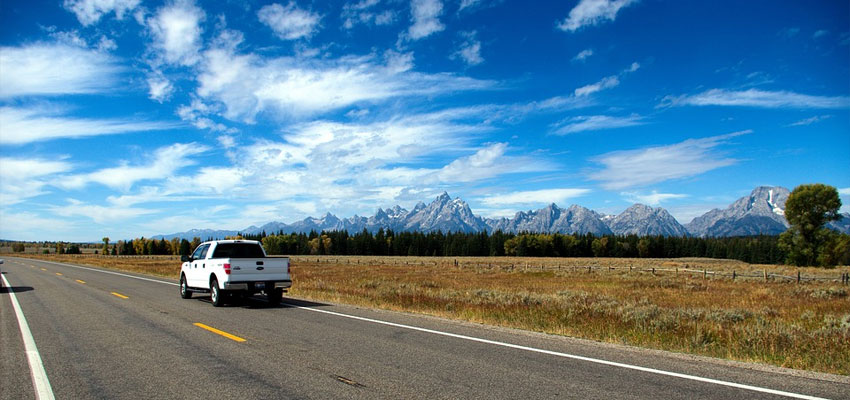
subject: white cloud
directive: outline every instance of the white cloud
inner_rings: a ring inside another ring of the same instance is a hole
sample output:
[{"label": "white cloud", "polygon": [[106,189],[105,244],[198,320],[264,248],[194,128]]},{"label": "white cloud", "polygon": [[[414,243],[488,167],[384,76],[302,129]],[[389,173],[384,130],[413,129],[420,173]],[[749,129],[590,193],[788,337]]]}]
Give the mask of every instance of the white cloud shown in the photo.
[{"label": "white cloud", "polygon": [[275,3],[262,7],[257,14],[260,21],[272,29],[277,37],[283,40],[294,40],[302,38],[310,38],[316,31],[320,22],[321,16],[306,10],[300,9],[295,2],[291,2],[286,6]]},{"label": "white cloud", "polygon": [[62,178],[58,185],[70,189],[79,189],[91,183],[97,183],[115,189],[128,190],[139,181],[162,181],[174,176],[176,172],[183,168],[198,163],[192,157],[210,150],[208,147],[195,143],[184,144],[178,143],[173,145],[160,148],[155,151],[150,161],[144,164],[132,165],[125,163],[119,166],[107,168],[85,174],[70,175]]},{"label": "white cloud", "polygon": [[468,65],[478,65],[485,61],[480,54],[481,48],[481,42],[476,37],[477,32],[473,31],[471,32],[460,32],[460,34],[464,39],[459,48],[455,53],[453,53],[451,58],[460,58]]},{"label": "white cloud", "polygon": [[575,96],[586,96],[595,93],[604,89],[612,88],[618,86],[620,82],[617,76],[610,76],[604,78],[598,82],[581,87],[577,88],[574,92]]},{"label": "white cloud", "polygon": [[409,28],[408,33],[408,37],[412,40],[418,40],[445,29],[445,26],[439,21],[439,17],[442,13],[443,5],[440,0],[411,0],[411,18],[412,24]]},{"label": "white cloud", "polygon": [[177,115],[183,120],[189,122],[198,129],[209,130],[216,132],[223,132],[232,133],[237,131],[233,128],[230,128],[221,123],[216,122],[207,116],[219,111],[218,108],[209,106],[198,99],[193,99],[189,105],[183,105],[177,108]]},{"label": "white cloud", "polygon": [[804,126],[813,124],[827,119],[833,117],[830,115],[821,115],[819,116],[815,116],[808,118],[800,120],[790,124],[789,126]]},{"label": "white cloud", "polygon": [[193,0],[174,0],[158,10],[156,15],[148,20],[147,24],[154,39],[153,47],[166,63],[178,65],[191,66],[196,64],[200,59],[200,52],[202,45],[202,29],[200,25],[205,18],[204,12],[194,4]]},{"label": "white cloud", "polygon": [[574,198],[583,196],[591,193],[591,189],[571,188],[561,188],[559,189],[549,189],[525,191],[517,191],[504,194],[493,195],[482,198],[480,202],[485,205],[492,207],[504,207],[508,206],[521,207],[526,207],[535,205],[550,204],[554,203],[567,204]]},{"label": "white cloud", "polygon": [[286,57],[268,59],[252,54],[236,54],[234,48],[238,41],[233,41],[228,45],[208,50],[198,78],[199,86],[197,94],[204,100],[218,102],[225,107],[224,116],[229,119],[252,122],[258,113],[269,110],[285,117],[299,117],[310,116],[362,103],[374,103],[397,97],[431,95],[468,90],[478,90],[490,88],[494,83],[448,74],[424,74],[411,71],[413,55],[396,53],[388,54],[385,65],[378,63],[374,55],[362,57],[344,57],[337,59],[309,59]]},{"label": "white cloud", "polygon": [[846,187],[848,188],[840,188],[838,189],[838,193],[841,195],[850,195],[850,187]]},{"label": "white cloud", "polygon": [[729,134],[697,139],[689,139],[679,143],[664,146],[650,147],[642,149],[610,152],[593,158],[592,161],[602,164],[605,168],[588,174],[591,179],[601,181],[604,188],[613,190],[643,186],[674,179],[680,179],[698,175],[719,168],[736,164],[738,160],[726,157],[715,152],[715,148],[727,142],[734,137],[750,133],[749,130]]},{"label": "white cloud", "polygon": [[565,135],[585,131],[610,129],[634,126],[643,124],[643,117],[633,113],[632,115],[625,117],[608,116],[604,115],[582,116],[573,117],[560,122],[557,127],[552,133],[556,135]]},{"label": "white cloud", "polygon": [[123,19],[124,14],[131,11],[137,7],[141,0],[64,0],[64,7],[75,14],[80,23],[85,26],[91,25],[99,21],[102,16],[114,12],[118,20]]},{"label": "white cloud", "polygon": [[0,144],[7,145],[17,145],[63,138],[75,138],[136,132],[174,129],[177,125],[171,123],[125,120],[115,119],[89,119],[75,118],[62,116],[62,110],[48,107],[18,108],[12,107],[0,107]]},{"label": "white cloud", "polygon": [[573,61],[580,61],[582,62],[594,54],[593,50],[591,49],[585,49],[578,53],[573,59]]},{"label": "white cloud", "polygon": [[68,199],[67,204],[50,206],[49,208],[52,213],[64,217],[72,217],[76,216],[88,218],[99,224],[113,224],[147,215],[154,214],[159,210],[140,208],[117,206],[104,206],[88,204],[82,202],[74,199]]},{"label": "white cloud", "polygon": [[[56,241],[60,240],[65,241],[69,240],[68,233],[75,228],[70,222],[53,217],[45,218],[41,212],[17,211],[9,212],[9,208],[0,208],[0,237],[7,239],[33,241]],[[97,240],[88,236],[83,240]]]},{"label": "white cloud", "polygon": [[789,108],[808,109],[812,108],[835,109],[850,108],[850,97],[844,96],[817,96],[801,94],[787,91],[765,91],[757,89],[750,89],[743,91],[736,91],[721,89],[711,89],[695,95],[666,96],[659,106],[731,106],[773,108]]},{"label": "white cloud", "polygon": [[153,73],[146,79],[149,87],[149,98],[158,102],[162,103],[170,97],[174,90],[174,87],[170,81],[161,73]]},{"label": "white cloud", "polygon": [[779,31],[777,35],[789,39],[795,36],[800,32],[800,28],[796,27],[788,27],[790,28],[781,29],[783,30]]},{"label": "white cloud", "polygon": [[558,24],[558,28],[564,31],[574,32],[583,26],[594,25],[598,24],[607,20],[613,21],[620,10],[625,7],[636,2],[635,0],[581,0],[570,12],[568,17],[565,20]]},{"label": "white cloud", "polygon": [[360,24],[368,25],[373,24],[377,26],[388,25],[394,22],[396,18],[395,12],[391,10],[385,10],[380,12],[374,11],[374,7],[380,3],[380,0],[362,0],[356,3],[347,3],[343,6],[343,10],[340,18],[344,19],[343,24],[343,29],[352,29],[355,25]]},{"label": "white cloud", "polygon": [[637,62],[633,62],[628,69],[623,70],[620,74],[606,77],[598,82],[575,89],[574,95],[578,97],[587,96],[605,89],[613,88],[620,84],[619,78],[633,72],[637,71],[640,66]]},{"label": "white cloud", "polygon": [[474,7],[483,1],[481,0],[461,0],[458,11],[462,11],[468,8],[470,8]]},{"label": "white cloud", "polygon": [[0,204],[7,206],[22,202],[29,198],[45,194],[43,188],[55,180],[55,174],[60,174],[71,170],[72,166],[69,162],[52,160],[6,157],[0,157],[0,181],[2,185],[0,189]]},{"label": "white cloud", "polygon": [[825,36],[829,34],[829,31],[827,30],[817,30],[812,36],[813,39],[817,39],[821,37]]},{"label": "white cloud", "polygon": [[548,163],[528,157],[510,157],[505,154],[508,148],[507,143],[494,143],[480,149],[470,156],[458,158],[437,171],[425,177],[424,181],[428,183],[451,184],[475,182],[507,174],[546,170],[553,169]]},{"label": "white cloud", "polygon": [[27,96],[77,94],[84,94],[104,92],[113,88],[122,69],[114,58],[107,54],[86,49],[75,45],[40,43],[21,47],[0,47],[0,98]]},{"label": "white cloud", "polygon": [[659,193],[654,189],[650,194],[634,192],[625,192],[621,193],[628,201],[645,204],[653,206],[658,206],[663,202],[674,199],[681,199],[689,196],[686,194]]}]

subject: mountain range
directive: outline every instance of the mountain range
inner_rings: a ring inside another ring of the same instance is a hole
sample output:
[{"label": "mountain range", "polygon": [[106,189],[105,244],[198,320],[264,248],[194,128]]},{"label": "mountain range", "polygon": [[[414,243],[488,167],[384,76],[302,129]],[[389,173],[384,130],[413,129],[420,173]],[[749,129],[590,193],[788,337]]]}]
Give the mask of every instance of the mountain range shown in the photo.
[{"label": "mountain range", "polygon": [[[372,217],[355,216],[341,219],[329,212],[321,218],[310,217],[291,223],[271,222],[261,226],[251,226],[239,231],[199,229],[163,235],[155,235],[154,239],[222,238],[238,234],[287,233],[342,230],[354,233],[364,230],[375,232],[381,229],[397,231],[442,232],[474,232],[489,231],[579,234],[590,233],[595,234],[685,236],[709,237],[744,236],[763,234],[774,235],[785,231],[789,225],[784,215],[785,203],[790,193],[787,188],[763,186],[755,189],[747,196],[740,198],[725,209],[714,209],[682,226],[666,209],[636,204],[617,215],[606,215],[578,205],[572,205],[564,210],[553,203],[542,209],[517,212],[512,218],[484,218],[474,214],[467,203],[459,198],[452,198],[445,192],[428,204],[420,202],[411,210],[396,206],[385,210],[380,208]],[[850,233],[850,214],[844,212],[843,219],[830,223],[829,227],[844,233]]]}]

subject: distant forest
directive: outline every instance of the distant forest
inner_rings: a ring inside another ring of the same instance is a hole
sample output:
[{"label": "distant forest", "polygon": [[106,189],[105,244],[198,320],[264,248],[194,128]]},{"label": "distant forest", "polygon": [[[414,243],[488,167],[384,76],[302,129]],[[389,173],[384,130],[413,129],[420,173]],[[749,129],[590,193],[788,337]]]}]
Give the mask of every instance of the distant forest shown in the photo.
[{"label": "distant forest", "polygon": [[[237,238],[261,241],[269,255],[317,255],[420,256],[504,256],[537,257],[600,257],[655,258],[700,257],[738,260],[758,264],[782,264],[786,257],[778,245],[778,236],[760,236],[713,238],[614,235],[505,233],[499,231],[491,233],[394,232],[390,230],[382,230],[372,233],[365,230],[353,235],[343,231],[278,234],[241,235]],[[140,238],[128,241],[120,241],[112,247],[112,254],[127,255],[188,254],[202,241],[199,237],[191,241],[174,239],[170,241]]]}]

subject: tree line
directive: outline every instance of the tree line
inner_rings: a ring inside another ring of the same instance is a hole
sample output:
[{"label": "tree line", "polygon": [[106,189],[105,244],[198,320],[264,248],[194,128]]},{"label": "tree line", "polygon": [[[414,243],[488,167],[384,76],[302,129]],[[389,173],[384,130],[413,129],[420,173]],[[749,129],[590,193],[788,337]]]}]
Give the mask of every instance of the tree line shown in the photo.
[{"label": "tree line", "polygon": [[735,259],[750,263],[769,264],[783,263],[787,254],[780,249],[778,236],[763,236],[712,238],[621,235],[507,233],[501,231],[472,233],[452,232],[397,232],[381,229],[373,234],[365,230],[353,235],[343,231],[278,234],[243,235],[244,239],[259,240],[269,254],[282,255],[350,255],[387,256],[496,256],[541,257],[592,257],[659,258],[697,257]]}]

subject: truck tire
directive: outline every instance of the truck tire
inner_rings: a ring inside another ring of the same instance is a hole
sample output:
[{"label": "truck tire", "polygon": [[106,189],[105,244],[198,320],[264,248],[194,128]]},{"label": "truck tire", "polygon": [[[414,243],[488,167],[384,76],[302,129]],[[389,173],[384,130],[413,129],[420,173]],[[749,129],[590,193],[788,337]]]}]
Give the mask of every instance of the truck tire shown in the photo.
[{"label": "truck tire", "polygon": [[212,278],[210,284],[211,300],[214,307],[221,307],[224,303],[224,296],[219,288],[218,283],[216,278]]},{"label": "truck tire", "polygon": [[273,306],[277,306],[281,304],[283,291],[281,290],[283,289],[271,289],[267,294],[267,300],[269,304]]},{"label": "truck tire", "polygon": [[185,277],[185,275],[181,274],[180,283],[180,292],[181,298],[185,299],[189,299],[192,297],[192,293],[190,289],[188,287]]}]

